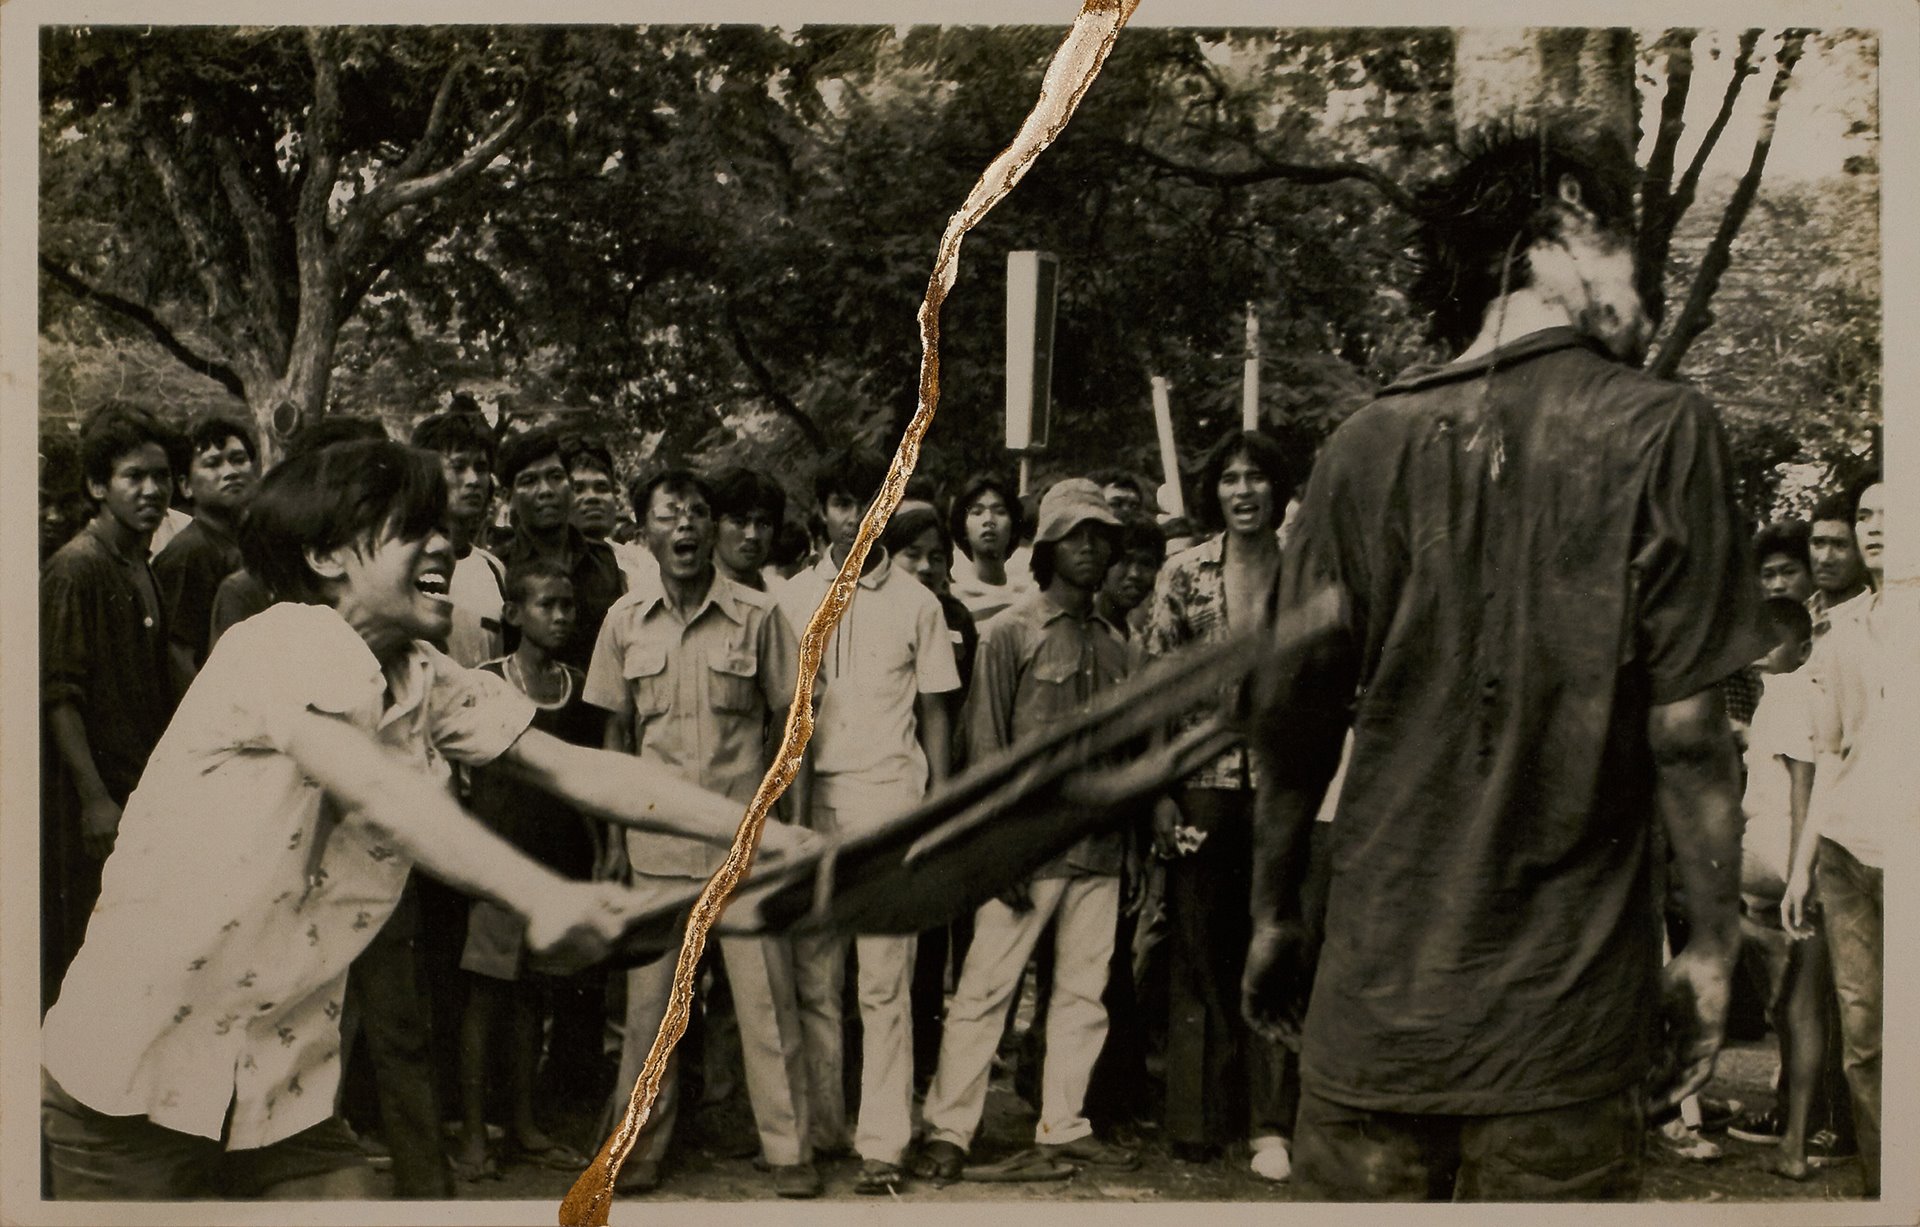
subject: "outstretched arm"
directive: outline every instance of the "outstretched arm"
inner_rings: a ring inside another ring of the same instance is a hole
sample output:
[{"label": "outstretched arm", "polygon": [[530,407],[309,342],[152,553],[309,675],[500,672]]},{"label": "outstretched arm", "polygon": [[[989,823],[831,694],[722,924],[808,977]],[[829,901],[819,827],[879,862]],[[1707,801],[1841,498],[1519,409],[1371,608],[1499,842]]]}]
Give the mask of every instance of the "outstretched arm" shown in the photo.
[{"label": "outstretched arm", "polygon": [[[528,729],[500,759],[527,781],[589,813],[619,825],[696,839],[712,845],[730,846],[746,810],[742,804],[701,788],[631,755],[572,745],[536,729]],[[806,844],[800,833],[786,824],[768,823],[759,850],[769,858],[794,854]]]},{"label": "outstretched arm", "polygon": [[1664,974],[1664,999],[1677,1064],[1668,1086],[1655,1088],[1648,1110],[1656,1115],[1706,1085],[1723,1040],[1733,965],[1739,946],[1738,899],[1742,819],[1739,807],[1739,767],[1719,687],[1710,686],[1691,697],[1651,708],[1647,729],[1653,760],[1655,805],[1672,847],[1672,861],[1683,888],[1689,936],[1685,947],[1667,963]]},{"label": "outstretched arm", "polygon": [[528,857],[462,810],[444,785],[337,717],[303,711],[291,721],[283,750],[345,809],[355,810],[384,831],[422,868],[461,890],[492,900],[528,918],[528,945],[554,971],[583,966],[605,956],[641,897],[611,884],[572,883]]}]

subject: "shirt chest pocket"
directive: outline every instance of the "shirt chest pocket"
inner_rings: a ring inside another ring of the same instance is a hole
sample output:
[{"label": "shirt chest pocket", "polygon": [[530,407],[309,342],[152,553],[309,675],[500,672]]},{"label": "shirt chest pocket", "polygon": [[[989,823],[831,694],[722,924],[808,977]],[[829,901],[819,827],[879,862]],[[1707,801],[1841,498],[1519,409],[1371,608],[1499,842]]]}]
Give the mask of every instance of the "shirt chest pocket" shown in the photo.
[{"label": "shirt chest pocket", "polygon": [[761,696],[757,682],[758,662],[751,654],[740,652],[727,652],[711,658],[708,671],[709,701],[713,710],[742,715],[752,714],[762,709]]},{"label": "shirt chest pocket", "polygon": [[667,655],[664,648],[642,644],[628,646],[621,669],[632,698],[636,718],[643,721],[661,716],[672,706],[673,688],[667,668]]},{"label": "shirt chest pocket", "polygon": [[1081,707],[1088,688],[1081,674],[1080,654],[1070,649],[1042,650],[1030,668],[1028,693],[1030,697],[1032,723],[1021,722],[1029,727],[1071,715]]}]

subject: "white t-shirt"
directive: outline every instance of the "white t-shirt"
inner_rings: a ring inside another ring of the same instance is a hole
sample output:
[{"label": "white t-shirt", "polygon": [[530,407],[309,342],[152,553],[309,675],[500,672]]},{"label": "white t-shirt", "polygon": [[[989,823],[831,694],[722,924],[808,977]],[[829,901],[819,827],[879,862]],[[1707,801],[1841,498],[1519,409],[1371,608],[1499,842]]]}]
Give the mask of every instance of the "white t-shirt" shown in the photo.
[{"label": "white t-shirt", "polygon": [[1751,722],[1745,758],[1746,784],[1741,807],[1746,819],[1743,853],[1768,870],[1769,876],[1785,879],[1791,840],[1791,784],[1786,760],[1814,763],[1813,705],[1817,697],[1809,671],[1805,667],[1790,673],[1763,676],[1763,692]]},{"label": "white t-shirt", "polygon": [[495,556],[475,545],[466,556],[456,561],[450,583],[450,595],[453,605],[452,627],[448,635],[447,654],[463,666],[472,668],[503,655],[504,566]]},{"label": "white t-shirt", "polygon": [[608,539],[608,543],[626,580],[629,593],[650,593],[659,591],[660,587],[658,562],[653,555],[644,545],[637,542],[619,543]]},{"label": "white t-shirt", "polygon": [[1031,548],[1022,546],[1015,549],[1005,563],[1006,584],[992,585],[980,579],[972,559],[962,552],[956,551],[950,567],[951,581],[949,593],[963,604],[979,626],[1032,590]]}]

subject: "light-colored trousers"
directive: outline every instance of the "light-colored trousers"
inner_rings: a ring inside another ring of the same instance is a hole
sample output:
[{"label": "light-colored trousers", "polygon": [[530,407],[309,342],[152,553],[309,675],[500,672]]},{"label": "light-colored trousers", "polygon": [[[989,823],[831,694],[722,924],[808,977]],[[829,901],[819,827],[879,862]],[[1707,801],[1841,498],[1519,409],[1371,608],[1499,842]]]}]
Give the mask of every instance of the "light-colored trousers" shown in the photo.
[{"label": "light-colored trousers", "polygon": [[[765,1162],[779,1167],[810,1161],[806,1087],[807,1075],[791,947],[785,938],[716,936],[738,1019],[747,1088]],[[605,1133],[618,1121],[642,1069],[669,1003],[676,957],[673,953],[627,972],[627,1006],[621,1060]],[[655,1104],[631,1154],[631,1161],[659,1160],[666,1150],[678,1115],[678,1050],[669,1059]]]},{"label": "light-colored trousers", "polygon": [[[899,1164],[912,1140],[912,1029],[910,996],[916,937],[807,935],[793,939],[808,1079],[811,1137],[815,1151],[837,1151],[848,1142],[843,1075],[843,999],[846,955],[850,944],[856,953],[858,1006],[862,1027],[860,1111],[851,1143],[861,1158]],[[822,833],[852,834],[867,831],[908,810],[921,799],[924,789],[912,784],[873,785],[825,774],[816,777],[811,826]]]},{"label": "light-colored trousers", "polygon": [[863,936],[855,938],[804,936],[794,938],[809,1086],[809,1113],[815,1150],[832,1151],[846,1145],[846,1114],[843,1077],[843,995],[848,944],[855,948],[857,964],[857,999],[862,1028],[860,1107],[853,1139],[854,1149],[862,1158],[899,1164],[912,1138],[912,1040],[910,992],[917,937]]},{"label": "light-colored trousers", "polygon": [[994,899],[977,911],[973,937],[945,1023],[937,1071],[923,1108],[928,1138],[968,1149],[982,1119],[993,1058],[1006,1022],[1007,1009],[1031,953],[1050,920],[1056,922],[1054,983],[1049,1003],[1037,1142],[1059,1144],[1089,1136],[1093,1127],[1081,1112],[1091,1074],[1109,1027],[1102,999],[1117,926],[1120,884],[1116,876],[1035,879],[1030,884],[1033,907],[1021,913]]}]

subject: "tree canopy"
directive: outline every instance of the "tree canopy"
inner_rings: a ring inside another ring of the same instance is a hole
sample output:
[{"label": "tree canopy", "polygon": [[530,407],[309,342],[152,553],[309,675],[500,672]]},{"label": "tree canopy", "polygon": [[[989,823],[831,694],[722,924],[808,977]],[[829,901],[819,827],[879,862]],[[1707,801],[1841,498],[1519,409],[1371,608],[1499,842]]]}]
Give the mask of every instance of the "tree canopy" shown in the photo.
[{"label": "tree canopy", "polygon": [[[515,415],[555,412],[610,435],[625,454],[756,461],[797,480],[825,446],[857,441],[889,447],[913,405],[919,354],[914,318],[940,226],[1030,107],[1058,28],[653,26],[580,28],[48,29],[42,51],[43,406],[82,408],[97,387],[134,383],[165,405],[239,403],[274,430],[329,407],[411,416],[462,390]],[[1243,324],[1250,305],[1262,322],[1262,419],[1302,457],[1382,382],[1434,353],[1403,295],[1408,188],[1450,164],[1457,46],[1448,30],[1141,30],[1128,29],[1073,123],[1016,192],[970,239],[961,284],[945,306],[943,403],[922,466],[944,480],[1008,460],[1000,445],[1004,254],[1039,247],[1061,258],[1052,440],[1037,469],[1118,463],[1154,469],[1148,375],[1170,378],[1182,449],[1191,453],[1238,421]],[[1877,259],[1877,236],[1859,233],[1859,200],[1878,198],[1871,166],[1843,184],[1793,195],[1707,183],[1677,155],[1683,126],[1665,111],[1646,167],[1644,246],[1674,298],[1674,372],[1741,406],[1728,419],[1752,467],[1748,504],[1764,511],[1780,459],[1827,463],[1858,452],[1877,411],[1877,284],[1848,272]],[[1818,319],[1744,287],[1742,227],[1787,226],[1833,227],[1829,261],[1782,262],[1773,272],[1823,307]],[[1625,40],[1646,88],[1684,103],[1696,31]],[[1776,83],[1793,68],[1782,37],[1737,44]],[[1692,314],[1690,290],[1717,259],[1723,264]],[[1794,395],[1757,372],[1792,368]]]}]

